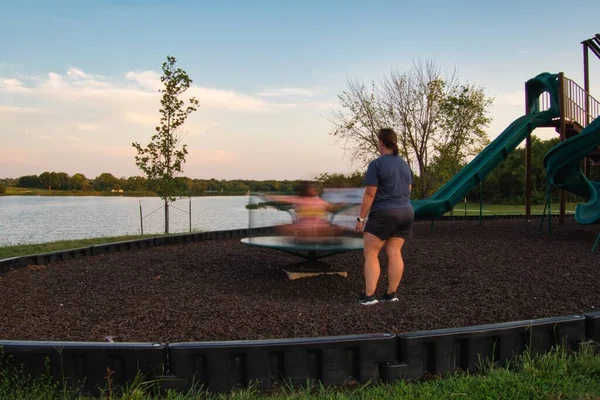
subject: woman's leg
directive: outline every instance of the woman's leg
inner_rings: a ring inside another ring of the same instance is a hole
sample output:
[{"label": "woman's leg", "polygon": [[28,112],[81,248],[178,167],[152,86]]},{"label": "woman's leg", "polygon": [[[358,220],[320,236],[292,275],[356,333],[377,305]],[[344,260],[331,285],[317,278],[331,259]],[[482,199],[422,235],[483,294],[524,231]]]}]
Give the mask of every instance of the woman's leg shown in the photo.
[{"label": "woman's leg", "polygon": [[388,285],[387,292],[388,294],[395,293],[399,286],[404,270],[404,264],[401,251],[406,239],[395,237],[390,237],[385,244],[385,248],[388,259]]},{"label": "woman's leg", "polygon": [[375,293],[380,274],[380,265],[378,257],[381,250],[385,242],[371,233],[365,232],[363,236],[364,242],[365,272],[365,293],[368,297]]}]

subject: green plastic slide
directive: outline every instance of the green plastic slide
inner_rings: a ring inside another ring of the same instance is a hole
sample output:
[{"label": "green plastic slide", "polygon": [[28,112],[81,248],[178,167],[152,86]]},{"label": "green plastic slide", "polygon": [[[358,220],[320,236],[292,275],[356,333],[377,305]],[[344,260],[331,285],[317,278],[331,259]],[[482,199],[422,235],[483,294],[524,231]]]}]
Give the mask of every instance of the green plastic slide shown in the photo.
[{"label": "green plastic slide", "polygon": [[[558,74],[543,73],[526,82],[527,97],[530,103],[526,105],[531,112],[520,117],[512,123],[478,155],[432,196],[426,199],[411,201],[417,218],[439,219],[459,202],[464,199],[467,193],[475,187],[501,162],[536,128],[546,126],[559,116],[558,85]],[[550,106],[548,110],[539,111],[539,96],[543,93],[548,93],[550,97]]]},{"label": "green plastic slide", "polygon": [[437,219],[453,209],[454,205],[463,200],[467,193],[479,184],[485,177],[492,170],[501,162],[535,129],[549,123],[556,115],[554,109],[522,116],[516,120],[510,125],[476,157],[432,196],[428,199],[412,201],[416,217]]},{"label": "green plastic slide", "polygon": [[587,202],[580,204],[576,207],[575,216],[576,221],[581,224],[594,224],[600,222],[600,199],[598,195],[600,188],[600,182],[589,181],[581,170],[580,165],[581,160],[600,145],[600,117],[597,118],[579,134],[553,147],[544,157],[544,164],[551,184],[562,189],[587,199]]}]

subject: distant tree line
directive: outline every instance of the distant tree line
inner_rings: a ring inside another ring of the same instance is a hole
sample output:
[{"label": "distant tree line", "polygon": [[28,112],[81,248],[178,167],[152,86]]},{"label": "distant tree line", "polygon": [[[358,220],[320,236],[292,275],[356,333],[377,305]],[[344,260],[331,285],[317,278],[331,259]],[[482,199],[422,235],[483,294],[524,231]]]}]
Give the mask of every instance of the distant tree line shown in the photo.
[{"label": "distant tree line", "polygon": [[[95,192],[104,192],[119,191],[154,194],[146,178],[141,176],[121,177],[116,177],[110,173],[103,173],[94,178],[87,178],[84,174],[78,173],[71,176],[63,172],[44,172],[39,175],[28,175],[19,177],[15,179],[5,179],[6,185],[23,188]],[[201,179],[194,179],[186,177],[176,177],[176,195],[181,196],[226,193],[244,194],[248,192],[270,192],[293,193],[300,180],[249,180],[239,179],[235,180]],[[324,173],[314,179],[324,186],[341,187],[358,187],[362,185],[363,173],[357,171],[349,175]]]},{"label": "distant tree line", "polygon": [[[146,178],[140,176],[124,177],[116,177],[109,173],[103,173],[91,180],[80,173],[70,176],[63,172],[45,172],[39,175],[28,175],[13,179],[0,179],[0,195],[6,186],[14,186],[23,188],[105,192],[118,191],[131,192],[153,195]],[[485,178],[483,188],[483,201],[501,204],[524,204],[526,172],[524,148],[517,148]],[[245,194],[249,192],[268,192],[293,193],[299,180],[242,180],[194,179],[186,177],[176,177],[178,196],[197,196],[211,194]],[[532,140],[532,199],[535,204],[543,204],[545,199],[547,179],[543,161],[544,155],[559,142],[558,138],[543,141],[533,135]],[[333,173],[323,173],[313,179],[323,187],[359,187],[363,185],[364,171],[359,170],[349,174]],[[430,177],[434,192],[443,186],[452,176],[442,169],[434,169]],[[466,196],[469,201],[479,201],[479,188],[475,188]],[[590,179],[600,181],[600,168],[592,167],[590,171]],[[582,201],[578,198],[569,194],[569,201]],[[420,178],[415,172],[414,183],[418,184]],[[558,191],[554,191],[554,198],[558,200]],[[421,198],[418,194],[413,192],[413,198]]]}]

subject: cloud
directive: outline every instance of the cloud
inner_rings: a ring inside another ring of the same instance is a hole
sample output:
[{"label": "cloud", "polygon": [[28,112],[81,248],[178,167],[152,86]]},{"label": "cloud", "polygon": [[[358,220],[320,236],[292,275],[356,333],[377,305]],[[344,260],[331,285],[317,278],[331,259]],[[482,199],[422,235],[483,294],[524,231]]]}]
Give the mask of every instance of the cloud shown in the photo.
[{"label": "cloud", "polygon": [[278,89],[273,89],[261,91],[257,96],[266,97],[314,97],[326,91],[322,89],[317,90],[305,88],[280,88]]},{"label": "cloud", "polygon": [[123,116],[125,120],[144,126],[156,126],[160,121],[159,115],[155,114],[146,113],[130,112],[126,112]]},{"label": "cloud", "polygon": [[[42,74],[28,75],[18,71],[9,75],[0,69],[0,120],[4,121],[0,148],[8,145],[11,163],[2,159],[2,169],[7,176],[59,168],[69,173],[81,172],[93,176],[109,169],[120,175],[130,175],[139,173],[134,161],[135,150],[130,143],[147,144],[160,120],[160,75],[154,71],[129,70],[116,77],[104,76],[72,66],[62,71],[48,71]],[[280,168],[280,164],[266,156],[260,164],[244,155],[263,151],[267,153],[275,144],[271,139],[276,136],[279,141],[293,141],[294,133],[304,135],[307,130],[313,139],[294,144],[295,152],[302,153],[320,143],[318,138],[323,137],[322,145],[327,147],[326,123],[320,114],[320,108],[331,106],[329,98],[318,96],[316,90],[290,87],[262,92],[273,96],[260,96],[255,93],[244,93],[231,89],[194,83],[182,98],[196,97],[200,103],[198,111],[192,114],[182,128],[183,142],[190,150],[185,174],[198,177],[213,173],[213,166],[218,166],[219,177],[256,177],[258,173],[268,177],[296,176],[298,167]],[[321,159],[315,157],[314,164],[328,168],[329,155]],[[284,131],[289,138],[281,136]]]},{"label": "cloud", "polygon": [[25,87],[22,81],[16,79],[0,78],[0,92],[15,93],[26,93],[32,90],[26,87]]},{"label": "cloud", "polygon": [[234,153],[227,152],[222,150],[219,150],[209,153],[207,159],[211,162],[225,162],[233,160],[236,156]]},{"label": "cloud", "polygon": [[248,95],[241,94],[231,91],[212,88],[200,87],[193,87],[189,89],[190,96],[195,96],[199,101],[201,107],[215,108],[236,111],[269,111],[277,108],[277,104],[270,104],[264,101]]},{"label": "cloud", "polygon": [[160,80],[159,74],[153,71],[148,71],[138,72],[130,71],[125,74],[126,79],[132,81],[136,83],[145,90],[150,90],[158,92],[162,88],[163,84]]},{"label": "cloud", "polygon": [[40,109],[32,107],[28,107],[8,106],[1,106],[0,104],[0,113],[14,113],[21,114],[40,113],[41,111]]},{"label": "cloud", "polygon": [[73,79],[89,79],[89,75],[86,74],[82,71],[76,68],[72,67],[67,72],[67,76],[68,76]]},{"label": "cloud", "polygon": [[71,141],[77,141],[84,140],[84,138],[76,136],[66,135],[39,135],[38,138],[46,140],[58,141],[62,141],[66,140]]},{"label": "cloud", "polygon": [[101,129],[102,127],[99,125],[91,123],[81,123],[76,125],[76,128],[81,131],[96,131]]},{"label": "cloud", "polygon": [[[110,80],[106,78],[89,74],[75,67],[70,67],[64,75],[54,72],[50,72],[42,79],[31,77],[26,80],[34,84],[26,86],[24,80],[0,78],[0,93],[28,94],[59,102],[101,102],[106,106],[119,108],[130,114],[127,118],[140,121],[139,111],[134,109],[148,109],[152,104],[154,113],[159,104],[160,96],[159,90],[162,86],[159,75],[153,71],[130,71],[124,74],[124,80]],[[276,111],[282,105],[268,102],[259,98],[229,90],[192,85],[184,96],[195,97],[199,100],[201,108],[244,112],[253,112]],[[91,107],[95,104],[87,104]]]}]

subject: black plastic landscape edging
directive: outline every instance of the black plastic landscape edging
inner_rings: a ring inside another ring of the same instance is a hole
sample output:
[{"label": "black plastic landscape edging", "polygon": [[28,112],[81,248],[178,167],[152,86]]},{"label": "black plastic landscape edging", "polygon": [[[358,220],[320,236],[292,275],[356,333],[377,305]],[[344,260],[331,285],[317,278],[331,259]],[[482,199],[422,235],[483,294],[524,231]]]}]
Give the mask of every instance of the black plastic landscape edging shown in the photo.
[{"label": "black plastic landscape edging", "polygon": [[459,371],[478,372],[487,361],[505,363],[529,348],[535,354],[543,354],[558,346],[565,347],[567,351],[576,350],[584,340],[600,343],[600,312],[585,314],[466,327],[415,332],[396,335],[387,333],[378,334],[286,339],[212,342],[152,343],[117,343],[18,341],[0,341],[0,353],[25,374],[36,377],[48,372],[55,381],[81,386],[83,393],[97,393],[106,386],[107,368],[111,371],[112,388],[117,389],[132,382],[140,371],[146,379],[159,379],[163,390],[169,388],[183,391],[197,385],[214,392],[227,392],[254,386],[265,390],[284,382],[295,386],[318,383],[330,386],[343,386],[352,383],[372,383],[419,379],[426,375],[443,375]]}]

